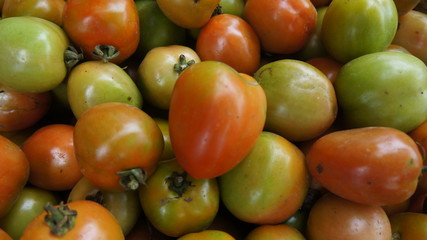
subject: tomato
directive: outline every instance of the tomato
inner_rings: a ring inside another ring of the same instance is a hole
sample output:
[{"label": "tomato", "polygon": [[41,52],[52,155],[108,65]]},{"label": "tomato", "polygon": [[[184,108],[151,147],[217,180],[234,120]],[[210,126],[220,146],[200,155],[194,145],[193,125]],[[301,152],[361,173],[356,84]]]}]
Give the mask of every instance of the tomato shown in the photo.
[{"label": "tomato", "polygon": [[382,206],[382,207],[388,216],[392,216],[392,215],[407,211],[410,205],[411,199],[413,196],[412,194],[411,198],[408,199],[403,201],[403,202],[393,204]]},{"label": "tomato", "polygon": [[138,67],[138,81],[143,97],[154,106],[161,109],[169,109],[173,89],[176,81],[181,72],[189,65],[200,62],[200,59],[197,53],[189,47],[182,45],[169,45],[171,46],[158,47],[154,48],[147,53]]},{"label": "tomato", "polygon": [[52,96],[49,92],[39,93],[20,92],[0,84],[0,132],[7,131],[13,131],[22,130],[33,125],[41,119],[47,112],[51,106]]},{"label": "tomato", "polygon": [[250,152],[241,163],[228,172],[219,177],[221,196],[222,201],[227,209],[235,216],[239,219],[246,222],[258,224],[275,224],[280,223],[291,217],[301,206],[307,193],[309,182],[309,176],[305,164],[303,153],[293,144],[284,138],[276,134],[268,132],[263,132]]},{"label": "tomato", "polygon": [[205,0],[201,1],[197,0],[156,0],[160,8],[165,15],[167,17],[176,24],[184,28],[193,29],[200,28],[208,22],[212,15],[215,9],[219,5],[220,0]]},{"label": "tomato", "polygon": [[27,159],[24,153],[19,146],[12,142],[6,138],[4,136],[0,135],[0,204],[0,217],[2,217],[8,213],[11,208],[18,197],[19,194],[27,182],[29,175],[29,164]]},{"label": "tomato", "polygon": [[314,31],[316,23],[317,13],[316,9],[309,0],[247,0],[244,9],[244,18],[254,29],[260,38],[261,46],[263,50],[270,53],[285,54],[295,53],[303,47],[309,39],[309,35]]},{"label": "tomato", "polygon": [[142,214],[135,225],[132,229],[126,236],[125,240],[170,240],[177,239],[165,235],[152,226],[152,225],[146,218],[143,214]]},{"label": "tomato", "polygon": [[397,129],[385,127],[367,127],[354,129],[336,131],[323,136],[314,143],[306,155],[307,164],[311,175],[319,181],[321,185],[333,193],[349,200],[360,203],[379,206],[401,203],[409,198],[415,192],[422,166],[422,157],[415,142],[405,133]]},{"label": "tomato", "polygon": [[78,65],[72,69],[68,78],[67,87],[67,95],[70,106],[76,118],[78,118],[87,110],[91,107],[106,102],[122,102],[136,107],[141,108],[143,104],[143,99],[141,93],[135,83],[125,71],[117,65],[111,62],[93,61],[87,61]]},{"label": "tomato", "polygon": [[26,156],[30,165],[30,171],[29,182],[33,185],[44,189],[57,191],[70,190],[80,179],[82,175],[74,153],[73,135],[74,127],[70,125],[60,124],[53,124],[42,127],[32,134],[22,145],[22,149]]},{"label": "tomato", "polygon": [[393,235],[393,239],[400,240],[421,240],[427,238],[427,214],[419,213],[412,213],[406,212],[391,216],[390,219]]},{"label": "tomato", "polygon": [[411,131],[425,120],[427,115],[427,67],[422,61],[411,55],[394,51],[386,51],[364,55],[349,62],[342,67],[336,79],[335,85],[338,101],[342,110],[343,120],[348,127],[386,126],[396,128],[405,132]]},{"label": "tomato", "polygon": [[315,204],[310,212],[307,224],[307,238],[311,240],[336,239],[361,240],[369,239],[384,240],[390,240],[392,235],[390,222],[386,214],[382,208],[378,206],[370,206],[349,201],[329,193],[327,193],[320,198]]},{"label": "tomato", "polygon": [[245,0],[221,0],[219,4],[221,8],[222,13],[230,14],[235,15],[239,17],[243,17],[243,13],[245,4]]},{"label": "tomato", "polygon": [[427,65],[427,13],[411,10],[406,15],[400,16],[399,21],[399,27],[393,39],[392,43],[402,46],[406,49],[412,54],[420,59]]},{"label": "tomato", "polygon": [[251,75],[257,70],[260,64],[261,52],[259,39],[253,28],[244,20],[236,15],[228,14],[220,14],[213,17],[202,27],[197,39],[196,46],[196,51],[202,61],[211,60],[220,61],[229,65],[239,72]]},{"label": "tomato", "polygon": [[311,1],[316,8],[322,7],[324,6],[328,6],[331,2],[333,0],[311,0]]},{"label": "tomato", "polygon": [[208,240],[234,240],[236,239],[229,234],[223,231],[217,230],[202,230],[204,231],[189,233],[187,234],[178,238],[177,240],[197,240],[201,239]]},{"label": "tomato", "polygon": [[154,118],[155,121],[159,127],[162,133],[163,138],[164,142],[164,146],[162,154],[160,158],[160,160],[165,160],[174,158],[175,156],[173,152],[173,151],[170,139],[169,128],[169,124],[168,120],[161,118]]},{"label": "tomato", "polygon": [[387,47],[386,51],[397,51],[409,54],[411,53],[405,48],[399,45],[395,44],[390,44],[388,48]]},{"label": "tomato", "polygon": [[2,17],[4,18],[16,16],[32,16],[42,18],[50,21],[55,23],[60,26],[62,26],[62,15],[65,3],[65,0],[28,0],[24,1],[18,0],[4,0],[4,3],[2,11]]},{"label": "tomato", "polygon": [[67,202],[71,202],[81,200],[89,200],[94,201],[100,204],[108,209],[114,216],[118,221],[124,234],[127,235],[136,223],[138,219],[141,212],[141,209],[138,197],[138,193],[135,191],[101,191],[95,187],[89,182],[87,178],[84,177],[79,180],[69,193]]},{"label": "tomato", "polygon": [[44,207],[47,203],[56,204],[58,203],[58,197],[51,191],[45,190],[40,188],[27,186],[23,188],[8,214],[1,218],[0,219],[0,227],[6,231],[13,239],[19,239],[24,231],[24,230],[29,222],[38,215],[44,211]]},{"label": "tomato", "polygon": [[334,0],[328,7],[325,14],[322,25],[321,34],[323,43],[329,54],[337,60],[344,63],[366,54],[382,51],[388,47],[392,41],[397,29],[398,21],[398,15],[393,0],[362,0],[356,1],[338,0]]},{"label": "tomato", "polygon": [[[421,152],[424,159],[426,158],[427,150],[427,120],[421,124],[415,128],[415,129],[408,133],[411,138],[417,143],[420,151]],[[427,193],[427,172],[423,172],[422,176],[419,182],[417,187],[417,191],[425,193]],[[425,159],[424,161],[424,165],[427,166],[427,162]]]},{"label": "tomato", "polygon": [[151,222],[156,229],[168,236],[178,237],[191,232],[201,231],[208,227],[212,222],[218,211],[220,202],[218,186],[215,178],[209,179],[195,179],[186,173],[175,159],[172,159],[160,162],[156,170],[143,186],[139,187],[139,193],[140,201],[143,211],[149,222]]},{"label": "tomato", "polygon": [[138,46],[140,38],[140,33],[138,13],[134,0],[67,0],[63,12],[63,26],[65,31],[73,43],[83,51],[85,58],[90,60],[99,59],[110,61],[114,63],[121,63],[135,52]]},{"label": "tomato", "polygon": [[10,236],[10,235],[6,233],[3,229],[0,228],[0,238],[3,240],[13,240]]},{"label": "tomato", "polygon": [[154,170],[163,150],[164,144],[161,131],[154,120],[142,110],[133,106],[123,103],[111,102],[97,105],[91,108],[81,115],[75,124],[74,137],[74,143],[76,158],[83,174],[94,186],[101,190],[114,191],[118,191],[128,189],[134,190],[149,177]]},{"label": "tomato", "polygon": [[112,214],[107,209],[101,205],[92,201],[86,200],[81,200],[65,204],[61,204],[56,206],[48,205],[45,208],[46,210],[35,217],[27,226],[22,236],[21,240],[36,240],[40,239],[47,240],[59,239],[68,240],[83,240],[94,239],[117,240],[125,239],[119,224]]},{"label": "tomato", "polygon": [[415,8],[420,2],[420,0],[394,0],[394,2],[396,6],[398,13],[399,16],[401,16],[407,13]]},{"label": "tomato", "polygon": [[66,75],[67,69],[64,60],[64,52],[67,48],[68,44],[68,40],[64,31],[57,25],[47,20],[35,17],[25,16],[5,18],[0,21],[0,51],[0,73],[0,84],[1,84],[19,91],[37,93],[45,92],[53,89],[63,81]]},{"label": "tomato", "polygon": [[245,240],[261,240],[265,239],[274,240],[305,240],[305,237],[296,229],[287,225],[282,224],[278,224],[276,225],[261,225],[252,230],[245,238]]},{"label": "tomato", "polygon": [[142,57],[150,50],[156,47],[166,46],[173,45],[184,45],[186,38],[186,32],[184,28],[178,26],[165,16],[159,7],[156,1],[137,0],[135,3],[137,7],[138,11],[140,26],[140,40],[137,51]]},{"label": "tomato", "polygon": [[329,57],[316,57],[318,58],[314,58],[307,60],[307,64],[308,63],[314,66],[323,72],[333,84],[334,84],[338,74],[343,64]]},{"label": "tomato", "polygon": [[169,113],[169,126],[172,148],[178,161],[189,175],[197,179],[210,178],[220,176],[234,167],[247,155],[261,133],[264,126],[266,114],[266,99],[264,91],[258,83],[250,75],[243,76],[226,64],[215,61],[202,61],[202,62],[191,65],[180,74],[176,82],[172,95]]},{"label": "tomato", "polygon": [[265,126],[266,130],[276,133],[291,141],[303,141],[317,137],[329,128],[335,120],[337,113],[337,102],[334,89],[330,80],[319,70],[313,66],[305,62],[291,59],[283,59],[266,64],[256,71],[254,76],[264,90],[267,97],[267,117]]}]

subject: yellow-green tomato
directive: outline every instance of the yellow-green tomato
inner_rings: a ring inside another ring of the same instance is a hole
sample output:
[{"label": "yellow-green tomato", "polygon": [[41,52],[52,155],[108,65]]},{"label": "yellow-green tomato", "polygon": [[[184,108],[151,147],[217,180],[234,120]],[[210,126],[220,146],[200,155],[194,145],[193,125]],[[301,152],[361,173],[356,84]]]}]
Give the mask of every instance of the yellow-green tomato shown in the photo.
[{"label": "yellow-green tomato", "polygon": [[427,239],[427,214],[423,213],[409,212],[399,213],[391,216],[390,221],[393,234],[393,240],[422,240]]},{"label": "yellow-green tomato", "polygon": [[238,165],[228,172],[219,177],[221,199],[227,209],[236,217],[245,222],[260,224],[277,224],[282,222],[291,217],[301,206],[307,193],[309,184],[309,178],[308,171],[305,165],[304,154],[293,144],[284,138],[276,134],[268,132],[263,132],[258,139],[255,145],[249,154]]},{"label": "yellow-green tomato", "polygon": [[329,54],[338,61],[345,63],[357,57],[374,52],[382,51],[388,47],[392,41],[397,29],[398,23],[398,15],[395,4],[393,0],[334,0],[328,7],[323,20],[321,32],[323,43]]},{"label": "yellow-green tomato", "polygon": [[88,61],[78,65],[74,68],[72,70],[68,78],[67,93],[68,100],[72,111],[77,119],[78,117],[88,109],[98,104],[110,102],[119,102],[128,104],[140,108],[142,107],[143,101],[141,93],[133,80],[124,70],[114,63],[98,61]]},{"label": "yellow-green tomato", "polygon": [[200,239],[207,240],[234,240],[236,239],[226,232],[219,230],[203,230],[203,231],[185,234],[176,240],[202,240]]},{"label": "yellow-green tomato", "polygon": [[176,81],[179,75],[188,64],[192,64],[200,62],[200,58],[194,50],[186,46],[180,45],[171,45],[169,46],[152,48],[144,58],[138,68],[139,85],[144,98],[154,106],[161,109],[169,109],[172,92]]},{"label": "yellow-green tomato", "polygon": [[257,227],[250,231],[248,235],[245,238],[245,240],[301,240],[305,240],[305,238],[303,234],[296,229],[290,226],[283,224],[279,224],[275,225],[261,225]]},{"label": "yellow-green tomato", "polygon": [[291,59],[284,59],[275,61],[267,64],[258,69],[254,76],[264,90],[267,98],[267,116],[265,126],[267,130],[280,135],[291,141],[305,141],[317,137],[330,127],[336,118],[337,110],[337,102],[334,88],[331,82],[320,70],[305,62]]},{"label": "yellow-green tomato", "polygon": [[62,82],[66,76],[67,70],[64,60],[64,52],[67,48],[69,44],[68,38],[63,30],[56,24],[47,20],[40,18],[28,16],[20,16],[0,19],[0,83],[19,91],[37,93],[50,91]]},{"label": "yellow-green tomato", "polygon": [[174,158],[175,156],[173,152],[173,151],[170,139],[169,128],[169,124],[168,120],[161,118],[154,118],[152,119],[156,122],[160,129],[162,133],[164,142],[164,146],[162,154],[160,160],[165,160]]}]

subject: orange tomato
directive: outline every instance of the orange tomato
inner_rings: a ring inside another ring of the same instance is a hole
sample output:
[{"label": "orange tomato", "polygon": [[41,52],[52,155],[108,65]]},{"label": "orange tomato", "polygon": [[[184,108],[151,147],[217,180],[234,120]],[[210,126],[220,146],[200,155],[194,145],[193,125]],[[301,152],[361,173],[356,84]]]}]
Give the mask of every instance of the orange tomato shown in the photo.
[{"label": "orange tomato", "polygon": [[332,83],[334,83],[339,72],[339,71],[343,65],[343,64],[329,57],[318,57],[310,59],[307,62],[314,66],[324,73]]},{"label": "orange tomato", "polygon": [[60,26],[62,26],[63,20],[62,16],[65,4],[65,0],[24,0],[26,1],[18,0],[4,0],[4,3],[2,11],[2,17],[4,18],[16,16],[32,16],[42,18],[50,21],[55,23]]}]

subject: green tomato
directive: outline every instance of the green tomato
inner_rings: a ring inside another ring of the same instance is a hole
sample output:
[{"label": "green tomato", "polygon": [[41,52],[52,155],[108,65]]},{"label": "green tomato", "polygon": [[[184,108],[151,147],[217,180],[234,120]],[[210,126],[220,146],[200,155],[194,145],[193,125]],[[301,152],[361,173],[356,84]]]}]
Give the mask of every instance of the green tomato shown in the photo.
[{"label": "green tomato", "polygon": [[334,0],[328,7],[325,14],[322,25],[321,34],[323,43],[329,54],[338,61],[345,63],[357,57],[367,54],[385,50],[391,43],[397,30],[398,22],[398,14],[393,0],[359,0],[355,1],[343,0]]},{"label": "green tomato", "polygon": [[160,160],[166,160],[174,158],[175,156],[173,152],[171,143],[170,139],[169,128],[169,124],[168,120],[160,118],[153,118],[159,127],[162,133],[164,142],[164,146],[162,154]]},{"label": "green tomato", "polygon": [[221,0],[219,4],[223,13],[235,15],[241,17],[243,17],[243,12],[245,4],[245,1],[243,0]]},{"label": "green tomato", "polygon": [[6,215],[0,219],[0,227],[8,233],[14,240],[18,240],[23,233],[25,228],[30,221],[38,215],[44,211],[44,206],[49,202],[54,205],[58,204],[58,199],[53,192],[38,188],[34,187],[24,187],[18,198],[7,215]]},{"label": "green tomato", "polygon": [[0,21],[0,83],[19,91],[36,93],[45,92],[53,89],[63,81],[67,72],[67,68],[64,61],[64,51],[67,49],[69,42],[65,33],[59,26],[54,23],[47,20],[35,17],[25,16],[5,18]]},{"label": "green tomato", "polygon": [[67,96],[71,109],[77,119],[78,117],[88,109],[99,104],[109,102],[119,102],[128,104],[140,108],[142,107],[143,101],[141,93],[133,80],[124,70],[114,63],[98,61],[87,61],[73,68],[68,78],[67,87]]},{"label": "green tomato", "polygon": [[412,55],[400,52],[385,51],[362,56],[351,61],[344,65],[338,75],[335,84],[338,101],[342,110],[344,122],[351,128],[373,126],[383,126],[396,128],[405,132],[409,132],[423,122],[427,116],[427,67],[421,60]]}]

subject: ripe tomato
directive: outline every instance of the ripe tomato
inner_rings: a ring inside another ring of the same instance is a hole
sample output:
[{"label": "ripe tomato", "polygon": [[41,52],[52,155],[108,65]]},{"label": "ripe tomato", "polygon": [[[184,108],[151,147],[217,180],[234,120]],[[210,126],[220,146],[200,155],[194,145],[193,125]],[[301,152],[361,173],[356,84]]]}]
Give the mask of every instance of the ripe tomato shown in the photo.
[{"label": "ripe tomato", "polygon": [[202,230],[204,231],[189,233],[187,234],[178,238],[177,240],[197,240],[201,239],[206,240],[234,240],[236,239],[226,232],[219,230]]},{"label": "ripe tomato", "polygon": [[254,28],[260,39],[262,49],[267,52],[281,54],[287,54],[294,53],[301,49],[308,40],[309,36],[314,30],[316,23],[316,18],[317,14],[316,9],[309,0],[248,0],[245,5],[243,18]]},{"label": "ripe tomato", "polygon": [[261,133],[264,126],[266,114],[266,99],[264,91],[258,83],[251,76],[244,77],[226,64],[216,61],[202,61],[202,62],[191,65],[180,74],[176,82],[172,95],[169,113],[169,125],[172,148],[178,161],[189,175],[197,179],[217,177],[232,169],[247,155]]},{"label": "ripe tomato", "polygon": [[195,29],[201,27],[207,23],[211,17],[215,9],[219,5],[220,0],[202,0],[204,1],[196,0],[156,0],[160,8],[165,15],[167,17],[176,24],[184,28]]},{"label": "ripe tomato", "polygon": [[24,153],[19,146],[12,142],[6,138],[0,134],[0,217],[5,216],[13,205],[19,194],[27,182],[29,175],[29,164],[27,159]]},{"label": "ripe tomato", "polygon": [[77,160],[83,174],[93,185],[101,190],[115,191],[129,189],[134,190],[150,176],[155,169],[162,152],[164,145],[161,131],[154,120],[148,115],[140,109],[124,103],[110,102],[97,105],[91,108],[81,115],[75,124],[74,139],[75,152]]},{"label": "ripe tomato", "polygon": [[305,163],[303,153],[294,145],[284,138],[276,134],[267,132],[263,132],[260,136],[249,154],[238,165],[228,172],[219,177],[221,196],[222,201],[227,209],[236,217],[241,220],[246,222],[260,224],[277,224],[282,222],[291,217],[301,206],[307,193],[309,182],[309,176]]},{"label": "ripe tomato", "polygon": [[201,231],[208,227],[212,222],[218,211],[220,202],[218,186],[215,178],[209,179],[194,179],[185,172],[175,159],[172,159],[160,162],[156,170],[153,174],[147,181],[147,183],[139,188],[139,193],[140,201],[143,211],[149,222],[151,222],[155,228],[166,235],[174,237],[178,237],[188,233]]},{"label": "ripe tomato", "polygon": [[332,83],[333,84],[334,84],[338,74],[343,64],[329,57],[318,57],[307,60],[307,64],[308,63],[314,66],[324,73]]},{"label": "ripe tomato", "polygon": [[378,206],[372,206],[356,203],[339,197],[330,193],[327,193],[317,200],[310,212],[307,224],[307,235],[308,239],[313,240],[338,239],[355,240],[365,240],[369,239],[382,240],[390,240],[392,235],[390,222],[386,214],[382,208]]},{"label": "ripe tomato", "polygon": [[[425,158],[427,153],[427,120],[408,133],[410,134],[409,135],[418,145],[419,149],[423,156],[423,158]],[[424,171],[422,176],[418,184],[417,189],[418,192],[427,193],[427,172]],[[424,161],[424,165],[427,166],[427,161]]]},{"label": "ripe tomato", "polygon": [[398,13],[399,16],[401,16],[407,13],[415,8],[420,2],[420,0],[394,0],[394,2],[396,6]]},{"label": "ripe tomato", "polygon": [[260,44],[258,37],[252,27],[243,19],[237,16],[229,14],[220,14],[211,18],[202,28],[198,35],[196,46],[196,51],[202,61],[211,60],[219,61],[227,64],[235,69],[236,71],[252,75],[259,67],[261,57]]},{"label": "ripe tomato", "polygon": [[402,240],[422,240],[427,239],[427,214],[423,213],[414,213],[406,212],[391,216],[390,219],[393,235],[393,239]]},{"label": "ripe tomato", "polygon": [[0,239],[5,240],[13,240],[10,235],[5,232],[4,230],[0,228]]},{"label": "ripe tomato", "polygon": [[245,238],[245,240],[262,240],[266,239],[271,240],[305,240],[305,238],[301,232],[294,228],[284,224],[278,224],[276,225],[261,225],[253,229]]},{"label": "ripe tomato", "polygon": [[380,127],[368,127],[336,131],[325,135],[317,140],[311,147],[306,156],[307,165],[311,174],[320,184],[333,193],[349,200],[360,203],[379,206],[401,203],[409,198],[415,192],[422,166],[422,157],[415,142],[405,133],[394,128]]},{"label": "ripe tomato", "polygon": [[[110,61],[114,63],[121,63],[135,52],[138,46],[140,38],[140,33],[138,13],[134,0],[68,0],[66,2],[63,14],[63,27],[73,43],[77,45],[83,52],[86,59],[102,59]],[[106,51],[99,52],[97,49]],[[114,47],[114,51],[109,47]]]},{"label": "ripe tomato", "polygon": [[124,240],[125,238],[117,220],[105,207],[95,202],[87,200],[80,200],[65,204],[60,204],[59,206],[47,205],[45,208],[46,210],[35,217],[27,226],[22,236],[21,240],[52,240],[56,239],[69,240],[84,240],[93,239],[116,240]]},{"label": "ripe tomato", "polygon": [[24,1],[18,0],[4,0],[3,8],[1,13],[3,18],[11,17],[16,16],[32,16],[42,18],[50,21],[55,23],[60,26],[62,26],[62,17],[65,1],[63,0],[28,0]]}]

